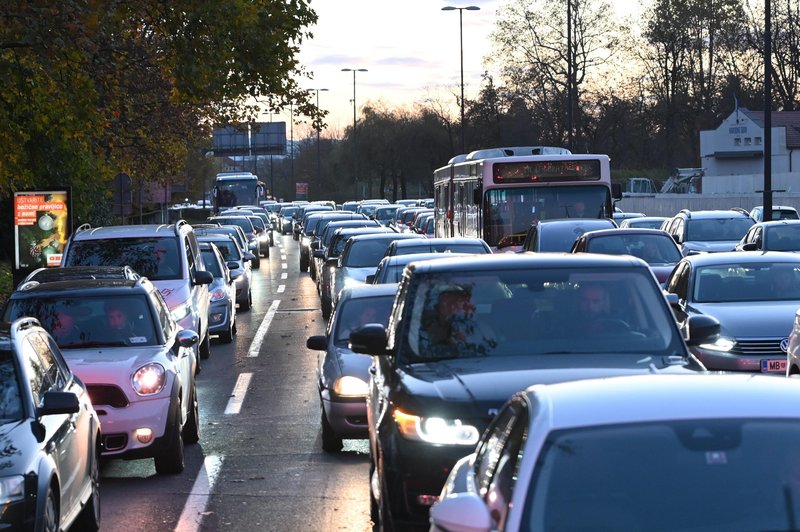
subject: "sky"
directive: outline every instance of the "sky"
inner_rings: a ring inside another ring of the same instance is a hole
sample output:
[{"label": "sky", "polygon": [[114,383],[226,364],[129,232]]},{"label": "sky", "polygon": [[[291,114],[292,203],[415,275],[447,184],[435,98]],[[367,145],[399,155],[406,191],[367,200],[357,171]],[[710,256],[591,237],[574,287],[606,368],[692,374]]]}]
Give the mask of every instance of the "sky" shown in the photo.
[{"label": "sky", "polygon": [[[353,72],[342,72],[343,68],[368,69],[355,75],[355,90],[358,119],[364,104],[383,105],[391,109],[403,106],[412,109],[414,105],[431,99],[450,105],[454,118],[459,114],[455,96],[460,90],[459,11],[441,11],[444,6],[479,6],[479,11],[463,11],[464,86],[466,99],[475,98],[480,88],[483,60],[491,51],[489,37],[497,21],[496,11],[506,0],[469,0],[460,3],[437,0],[407,0],[391,2],[384,0],[310,0],[311,8],[318,14],[318,23],[308,28],[314,36],[302,43],[298,60],[314,78],[301,84],[308,89],[329,89],[319,92],[319,107],[329,112],[326,121],[330,135],[339,137],[353,122]],[[298,124],[295,128],[295,138],[300,138],[309,127]],[[634,0],[613,0],[613,4],[624,6],[633,4]],[[626,8],[618,6],[617,13]]]}]

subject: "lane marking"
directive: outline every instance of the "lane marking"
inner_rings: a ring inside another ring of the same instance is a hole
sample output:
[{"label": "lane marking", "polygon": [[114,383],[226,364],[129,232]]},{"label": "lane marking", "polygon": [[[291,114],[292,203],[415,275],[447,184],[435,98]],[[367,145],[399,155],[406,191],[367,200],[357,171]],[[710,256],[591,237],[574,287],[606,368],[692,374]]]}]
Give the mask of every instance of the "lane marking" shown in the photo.
[{"label": "lane marking", "polygon": [[221,456],[212,455],[205,457],[204,462],[193,485],[175,530],[177,532],[194,532],[199,530],[208,502],[210,496],[221,468],[223,457]]},{"label": "lane marking", "polygon": [[252,373],[241,373],[238,378],[233,390],[232,394],[225,409],[224,414],[228,415],[235,414],[239,414],[245,397],[252,377]]},{"label": "lane marking", "polygon": [[279,285],[277,291],[277,293],[283,293],[285,290],[285,285]]},{"label": "lane marking", "polygon": [[272,303],[260,325],[255,335],[248,351],[248,357],[258,357],[262,343],[265,337],[269,327],[275,315],[280,304],[280,300],[276,299]]},{"label": "lane marking", "polygon": [[284,280],[288,278],[288,273],[285,272],[281,274],[281,279]]},{"label": "lane marking", "polygon": [[287,255],[283,254],[281,256],[281,260],[285,260],[283,261],[287,260]]},{"label": "lane marking", "polygon": [[288,264],[284,262],[284,264],[283,262],[281,266],[282,268],[283,269],[288,269]]}]

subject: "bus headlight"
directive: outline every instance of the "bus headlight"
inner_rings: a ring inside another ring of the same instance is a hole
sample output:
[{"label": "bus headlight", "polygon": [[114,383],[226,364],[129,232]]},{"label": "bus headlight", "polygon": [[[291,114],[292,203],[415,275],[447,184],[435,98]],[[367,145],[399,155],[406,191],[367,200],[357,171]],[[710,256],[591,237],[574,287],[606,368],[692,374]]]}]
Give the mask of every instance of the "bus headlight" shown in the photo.
[{"label": "bus headlight", "polygon": [[436,417],[424,418],[406,413],[396,408],[393,413],[393,418],[402,436],[410,440],[418,441],[440,445],[454,445],[473,446],[477,444],[480,434],[476,427],[464,424],[459,419],[447,419]]}]

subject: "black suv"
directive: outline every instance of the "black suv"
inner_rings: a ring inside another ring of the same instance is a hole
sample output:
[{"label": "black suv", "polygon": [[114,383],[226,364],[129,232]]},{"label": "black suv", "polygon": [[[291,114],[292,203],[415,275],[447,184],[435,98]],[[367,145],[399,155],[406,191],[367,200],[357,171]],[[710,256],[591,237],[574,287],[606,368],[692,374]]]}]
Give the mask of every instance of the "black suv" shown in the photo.
[{"label": "black suv", "polygon": [[[452,465],[474,447],[497,411],[513,394],[532,385],[600,376],[654,373],[691,373],[706,370],[690,352],[666,300],[645,261],[629,256],[538,254],[479,255],[426,260],[408,265],[394,302],[388,325],[366,324],[349,335],[353,351],[375,355],[370,375],[367,406],[371,456],[371,508],[384,530],[404,529],[408,522],[426,522],[428,507],[437,499]],[[693,316],[687,325],[692,344],[714,342],[719,334],[719,323],[711,316]],[[596,309],[592,297],[602,290],[606,294],[608,309]]]},{"label": "black suv", "polygon": [[691,211],[687,209],[683,209],[669,220],[661,227],[672,236],[681,249],[684,256],[699,253],[733,251],[736,245],[755,222],[744,209],[720,210],[707,210]]}]

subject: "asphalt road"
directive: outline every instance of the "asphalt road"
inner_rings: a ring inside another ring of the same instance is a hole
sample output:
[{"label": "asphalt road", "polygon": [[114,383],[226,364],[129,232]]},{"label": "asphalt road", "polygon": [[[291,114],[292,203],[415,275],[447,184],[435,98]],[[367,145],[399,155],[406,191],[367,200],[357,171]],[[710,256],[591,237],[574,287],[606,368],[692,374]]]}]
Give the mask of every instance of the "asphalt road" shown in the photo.
[{"label": "asphalt road", "polygon": [[290,236],[275,236],[281,240],[253,274],[253,309],[238,314],[238,333],[233,343],[226,345],[213,340],[211,359],[205,360],[198,380],[201,426],[201,443],[186,447],[186,470],[178,476],[157,476],[151,459],[132,461],[110,461],[101,469],[102,531],[223,530],[362,531],[373,530],[369,516],[368,449],[367,440],[345,440],[344,453],[332,454],[322,452],[320,434],[320,406],[315,384],[316,353],[304,347],[308,336],[323,333],[325,326],[313,281],[298,268],[299,245]]}]

